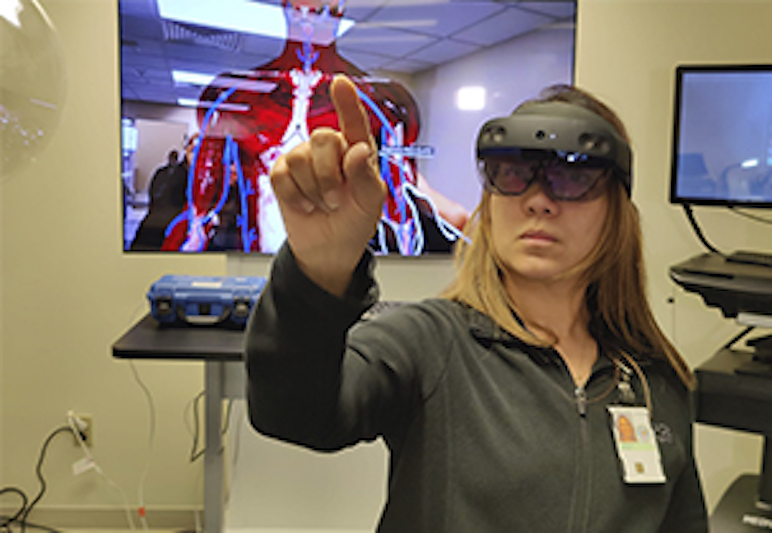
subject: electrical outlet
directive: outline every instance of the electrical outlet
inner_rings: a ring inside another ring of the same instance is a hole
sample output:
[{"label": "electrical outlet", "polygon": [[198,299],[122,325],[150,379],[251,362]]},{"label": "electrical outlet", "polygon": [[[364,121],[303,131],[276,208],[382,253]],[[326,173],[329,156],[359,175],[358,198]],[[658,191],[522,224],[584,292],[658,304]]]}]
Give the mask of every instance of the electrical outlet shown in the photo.
[{"label": "electrical outlet", "polygon": [[[72,417],[73,423],[72,425],[79,430],[82,439],[85,445],[89,447],[93,446],[93,422],[92,415],[81,413],[68,413],[68,417]],[[78,438],[74,436],[76,445],[79,445]]]}]

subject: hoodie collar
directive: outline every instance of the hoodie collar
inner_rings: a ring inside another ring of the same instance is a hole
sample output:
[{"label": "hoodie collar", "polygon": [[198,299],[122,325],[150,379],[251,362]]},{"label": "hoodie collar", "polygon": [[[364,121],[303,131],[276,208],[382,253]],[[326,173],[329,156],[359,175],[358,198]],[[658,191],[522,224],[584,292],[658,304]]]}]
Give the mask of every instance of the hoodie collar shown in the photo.
[{"label": "hoodie collar", "polygon": [[[498,343],[507,346],[516,347],[536,361],[542,364],[555,364],[560,356],[553,347],[544,347],[531,344],[517,337],[500,327],[493,319],[468,305],[464,305],[467,315],[471,335],[479,342],[487,346]],[[614,364],[608,352],[599,345],[599,356],[596,361],[593,371],[613,366]],[[520,317],[513,312],[514,318],[521,326],[525,326]],[[638,357],[632,356],[638,361]]]}]

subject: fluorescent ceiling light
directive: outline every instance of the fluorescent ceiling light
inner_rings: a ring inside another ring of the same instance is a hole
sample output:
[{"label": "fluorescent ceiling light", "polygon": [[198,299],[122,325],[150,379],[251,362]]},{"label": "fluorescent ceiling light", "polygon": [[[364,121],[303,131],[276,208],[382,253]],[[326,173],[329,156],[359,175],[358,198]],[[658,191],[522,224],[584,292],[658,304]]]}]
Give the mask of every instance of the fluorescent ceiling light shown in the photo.
[{"label": "fluorescent ceiling light", "polygon": [[[187,0],[156,0],[159,14],[162,18],[205,27],[265,36],[285,40],[287,36],[287,24],[283,7],[279,5],[268,4],[247,0],[220,0],[216,2],[202,2]],[[340,36],[354,25],[354,20],[343,18],[339,20],[336,36]]]},{"label": "fluorescent ceiling light", "polygon": [[416,28],[433,27],[437,25],[437,19],[413,19],[411,20],[399,20],[375,22],[362,22],[358,23],[358,29],[364,29],[389,28]]},{"label": "fluorescent ceiling light", "polygon": [[741,167],[746,169],[751,168],[755,168],[759,166],[760,162],[758,159],[748,159],[750,160],[746,160],[741,163]]},{"label": "fluorescent ceiling light", "polygon": [[121,124],[122,128],[121,143],[123,151],[135,152],[138,147],[138,130],[131,122],[124,119]]},{"label": "fluorescent ceiling light", "polygon": [[184,107],[197,107],[199,102],[197,99],[191,98],[178,98],[177,100],[177,104]]},{"label": "fluorescent ceiling light", "polygon": [[184,84],[189,84],[201,86],[207,86],[215,79],[215,75],[206,74],[189,71],[173,70],[172,73],[172,77],[175,83]]},{"label": "fluorescent ceiling light", "polygon": [[341,42],[341,46],[344,42],[347,45],[363,43],[390,42],[397,42],[401,43],[412,42],[424,42],[428,40],[428,37],[421,35],[386,35],[384,36],[360,37],[351,37],[347,38]]},{"label": "fluorescent ceiling light", "polygon": [[245,77],[232,76],[237,73],[230,73],[232,77],[222,78],[218,78],[214,75],[195,72],[191,71],[173,70],[172,77],[175,83],[182,84],[187,84],[205,87],[230,88],[236,86],[242,91],[250,92],[265,93],[273,91],[277,85],[275,82],[262,81],[263,80],[248,79],[249,71],[240,71],[240,75]]},{"label": "fluorescent ceiling light", "polygon": [[21,24],[19,18],[19,14],[23,8],[19,0],[0,0],[0,18],[4,18],[6,20],[12,25],[18,28],[21,28]]},{"label": "fluorescent ceiling light", "polygon": [[485,107],[486,95],[486,91],[484,87],[476,86],[467,86],[459,89],[456,94],[456,105],[461,110],[480,110]]},{"label": "fluorescent ceiling light", "polygon": [[[199,101],[198,99],[190,98],[178,98],[177,104],[184,107],[205,108],[209,108],[213,106],[213,102],[205,101]],[[216,109],[223,111],[229,111],[246,112],[250,110],[250,106],[246,104],[233,103],[223,102],[218,105]]]},{"label": "fluorescent ceiling light", "polygon": [[211,27],[251,34],[257,34],[284,39],[286,34],[286,25],[283,10],[280,6],[269,5],[241,0],[220,0],[216,2],[200,2],[188,0],[157,0],[159,15],[163,18],[206,27]]},{"label": "fluorescent ceiling light", "polygon": [[355,25],[355,21],[351,19],[345,18],[341,18],[338,27],[336,34],[336,37],[340,37],[344,34]]}]

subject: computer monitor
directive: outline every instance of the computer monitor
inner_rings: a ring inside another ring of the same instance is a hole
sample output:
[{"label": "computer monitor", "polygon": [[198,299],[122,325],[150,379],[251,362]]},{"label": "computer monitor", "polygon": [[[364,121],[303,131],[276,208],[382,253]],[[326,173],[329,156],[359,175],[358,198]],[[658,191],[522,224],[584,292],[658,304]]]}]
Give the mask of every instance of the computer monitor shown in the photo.
[{"label": "computer monitor", "polygon": [[672,153],[672,168],[670,184],[670,203],[681,204],[767,208],[772,208],[772,65],[683,65],[676,68]]},{"label": "computer monitor", "polygon": [[284,240],[283,226],[268,175],[276,158],[306,138],[318,126],[336,126],[337,119],[326,92],[334,73],[347,73],[359,87],[379,146],[382,175],[390,190],[377,233],[371,244],[376,253],[406,256],[447,253],[461,236],[461,228],[479,199],[481,189],[474,158],[474,139],[480,125],[488,118],[510,113],[517,104],[553,83],[572,83],[575,45],[576,0],[504,2],[493,0],[440,2],[381,0],[333,0],[312,3],[298,0],[119,0],[124,225],[123,249],[128,252],[211,252],[274,253]]}]

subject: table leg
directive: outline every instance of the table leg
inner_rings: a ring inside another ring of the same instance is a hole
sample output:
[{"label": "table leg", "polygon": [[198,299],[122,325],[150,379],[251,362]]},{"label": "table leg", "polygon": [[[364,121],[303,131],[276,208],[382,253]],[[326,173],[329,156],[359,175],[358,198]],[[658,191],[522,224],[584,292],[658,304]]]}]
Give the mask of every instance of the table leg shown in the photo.
[{"label": "table leg", "polygon": [[221,430],[222,426],[222,403],[224,392],[224,361],[209,360],[205,361],[205,417],[206,433],[204,459],[204,533],[222,533],[224,513],[223,492],[224,469],[223,458],[223,447]]}]

